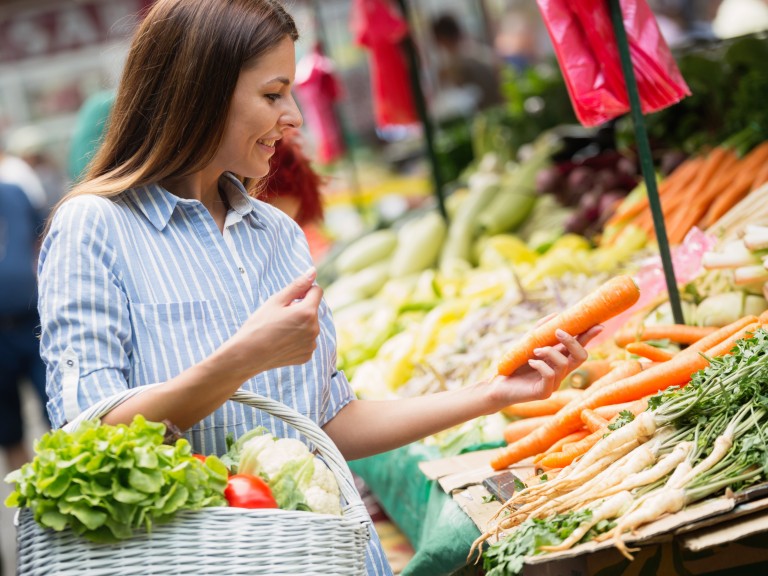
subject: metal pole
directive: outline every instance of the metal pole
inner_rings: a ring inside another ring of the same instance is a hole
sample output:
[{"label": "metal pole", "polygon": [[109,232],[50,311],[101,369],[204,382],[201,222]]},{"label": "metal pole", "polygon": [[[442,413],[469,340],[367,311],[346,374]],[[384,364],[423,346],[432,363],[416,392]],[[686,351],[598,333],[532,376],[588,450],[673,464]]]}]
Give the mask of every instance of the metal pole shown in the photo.
[{"label": "metal pole", "polygon": [[402,40],[409,66],[409,73],[412,93],[417,112],[423,127],[427,154],[432,172],[434,192],[437,200],[440,213],[447,223],[448,219],[443,189],[444,184],[435,149],[433,127],[427,111],[426,101],[422,89],[419,74],[419,65],[412,33],[412,28],[407,4],[407,0],[397,0],[401,10],[409,26],[409,34]]},{"label": "metal pole", "polygon": [[679,324],[684,324],[679,292],[677,284],[657,186],[651,151],[641,106],[636,78],[631,58],[628,40],[621,10],[620,0],[608,0],[612,22],[617,42],[623,73],[628,94],[642,172],[645,182],[666,283],[674,321]]}]

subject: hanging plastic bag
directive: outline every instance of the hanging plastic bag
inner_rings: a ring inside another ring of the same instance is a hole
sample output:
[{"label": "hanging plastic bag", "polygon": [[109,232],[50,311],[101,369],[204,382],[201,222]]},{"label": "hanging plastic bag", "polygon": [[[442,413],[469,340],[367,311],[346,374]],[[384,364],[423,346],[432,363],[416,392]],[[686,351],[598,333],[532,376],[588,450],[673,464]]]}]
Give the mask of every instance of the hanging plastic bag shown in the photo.
[{"label": "hanging plastic bag", "polygon": [[[628,112],[630,107],[607,0],[537,0],[554,47],[578,119],[584,126],[595,126]],[[627,34],[643,112],[647,114],[667,107],[691,94],[659,29],[653,13],[644,0],[621,0],[621,9]]]}]

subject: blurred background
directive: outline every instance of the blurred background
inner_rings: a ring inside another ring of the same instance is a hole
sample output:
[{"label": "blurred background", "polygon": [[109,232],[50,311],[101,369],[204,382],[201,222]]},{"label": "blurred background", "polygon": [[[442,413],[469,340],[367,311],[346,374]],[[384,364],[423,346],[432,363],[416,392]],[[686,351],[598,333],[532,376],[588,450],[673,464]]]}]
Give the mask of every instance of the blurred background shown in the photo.
[{"label": "blurred background", "polygon": [[[335,245],[398,218],[415,207],[434,202],[436,188],[447,195],[464,170],[476,163],[489,148],[513,158],[521,146],[553,126],[576,123],[565,87],[553,56],[552,48],[535,2],[523,0],[391,0],[409,26],[412,50],[404,52],[417,63],[416,78],[393,73],[378,95],[369,50],[359,42],[362,35],[375,33],[377,27],[353,22],[353,0],[286,0],[286,5],[297,21],[302,36],[297,45],[297,99],[305,117],[301,141],[316,170],[328,177],[322,191],[325,220],[308,224],[306,229],[318,261]],[[24,161],[33,171],[43,192],[28,192],[43,214],[60,199],[83,169],[74,157],[73,136],[81,127],[85,104],[96,106],[116,88],[133,29],[153,0],[0,0],[0,151]],[[674,50],[758,32],[768,27],[768,4],[763,0],[649,0],[666,40]],[[23,389],[27,450],[45,429],[38,398],[27,383]],[[381,98],[400,89],[415,100],[404,121],[389,122],[377,112]],[[14,537],[10,512],[4,508],[0,516],[3,574],[14,574]],[[0,460],[0,474],[8,471],[6,460]],[[0,277],[0,295],[9,288]],[[419,106],[418,91],[423,95],[424,108]],[[10,491],[2,484],[2,498]]]}]

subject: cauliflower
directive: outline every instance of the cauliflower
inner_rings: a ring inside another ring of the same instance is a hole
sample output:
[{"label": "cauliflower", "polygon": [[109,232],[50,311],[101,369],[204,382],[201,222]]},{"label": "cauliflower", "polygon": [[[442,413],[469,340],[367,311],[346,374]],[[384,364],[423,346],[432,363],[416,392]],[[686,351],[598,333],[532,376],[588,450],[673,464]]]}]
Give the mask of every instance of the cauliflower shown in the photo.
[{"label": "cauliflower", "polygon": [[306,445],[297,439],[282,439],[274,440],[268,436],[263,436],[269,440],[256,443],[252,452],[248,446],[259,439],[255,438],[244,445],[241,457],[241,465],[239,469],[241,473],[255,474],[265,476],[268,480],[275,477],[287,463],[296,460],[301,460],[311,456]]},{"label": "cauliflower", "polygon": [[313,455],[305,444],[295,439],[276,439],[265,433],[266,429],[259,429],[244,435],[230,450],[227,456],[231,462],[236,463],[236,472],[261,476],[270,486],[272,493],[280,508],[291,510],[307,510],[319,513],[341,515],[340,490],[334,475],[324,462]]}]

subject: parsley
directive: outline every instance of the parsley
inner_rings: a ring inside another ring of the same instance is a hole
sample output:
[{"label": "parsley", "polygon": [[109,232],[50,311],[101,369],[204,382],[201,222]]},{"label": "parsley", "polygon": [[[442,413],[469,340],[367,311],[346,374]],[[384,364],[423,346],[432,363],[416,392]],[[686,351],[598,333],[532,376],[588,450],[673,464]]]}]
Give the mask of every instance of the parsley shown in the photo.
[{"label": "parsley", "polygon": [[589,510],[583,510],[576,512],[556,515],[546,519],[529,519],[516,528],[509,536],[491,545],[483,554],[484,562],[483,566],[486,571],[486,576],[516,576],[522,572],[525,558],[540,553],[539,548],[544,545],[557,545],[567,538],[581,523],[588,520],[593,513]]},{"label": "parsley", "polygon": [[631,411],[627,410],[622,410],[619,414],[617,419],[612,423],[608,425],[608,429],[613,431],[618,429],[628,424],[634,420],[634,415]]},{"label": "parsley", "polygon": [[492,494],[488,494],[488,495],[483,496],[481,502],[484,503],[489,503],[497,500],[496,496]]},{"label": "parsley", "polygon": [[515,491],[519,492],[523,490],[527,487],[525,483],[520,480],[519,478],[515,477],[514,479],[514,483]]}]

